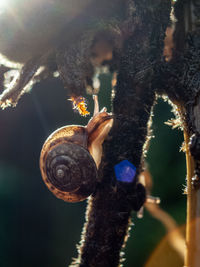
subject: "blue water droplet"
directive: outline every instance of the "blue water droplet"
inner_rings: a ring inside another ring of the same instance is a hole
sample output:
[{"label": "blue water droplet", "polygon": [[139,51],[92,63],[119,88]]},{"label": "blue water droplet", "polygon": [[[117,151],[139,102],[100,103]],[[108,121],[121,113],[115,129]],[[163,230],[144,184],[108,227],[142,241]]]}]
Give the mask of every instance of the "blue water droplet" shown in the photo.
[{"label": "blue water droplet", "polygon": [[127,160],[124,160],[114,166],[115,174],[118,181],[130,183],[133,182],[134,179],[136,174],[136,168],[132,163]]}]

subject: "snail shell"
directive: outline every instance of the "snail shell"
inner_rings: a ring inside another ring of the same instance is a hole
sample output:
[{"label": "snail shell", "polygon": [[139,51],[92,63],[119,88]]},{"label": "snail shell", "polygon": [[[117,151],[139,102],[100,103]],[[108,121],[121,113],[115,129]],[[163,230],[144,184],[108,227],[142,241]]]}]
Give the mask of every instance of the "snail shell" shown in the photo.
[{"label": "snail shell", "polygon": [[69,202],[76,202],[84,200],[95,191],[96,185],[98,180],[97,173],[97,169],[100,163],[102,152],[102,144],[112,125],[113,120],[109,114],[104,110],[93,117],[89,122],[87,126],[67,126],[60,128],[54,132],[48,137],[43,146],[40,157],[40,168],[43,180],[51,192],[59,198]]},{"label": "snail shell", "polygon": [[90,154],[87,150],[87,132],[84,126],[67,126],[59,129],[52,134],[46,141],[41,152],[40,163],[40,167],[43,179],[48,188],[59,198],[63,199],[64,201],[75,202],[83,200],[89,196],[95,190],[97,179],[97,170],[95,162]]}]

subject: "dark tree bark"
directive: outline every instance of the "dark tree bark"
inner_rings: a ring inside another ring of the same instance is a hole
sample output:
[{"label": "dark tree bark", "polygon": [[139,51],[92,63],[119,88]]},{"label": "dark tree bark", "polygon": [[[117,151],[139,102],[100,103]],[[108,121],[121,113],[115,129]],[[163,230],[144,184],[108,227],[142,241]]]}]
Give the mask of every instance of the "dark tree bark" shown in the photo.
[{"label": "dark tree bark", "polygon": [[176,28],[174,35],[174,42],[175,46],[172,61],[164,64],[159,73],[161,83],[158,86],[162,93],[166,94],[175,106],[174,110],[176,115],[181,122],[180,126],[184,129],[184,133],[187,169],[187,213],[186,236],[186,251],[185,266],[190,267],[195,267],[199,266],[200,258],[200,249],[199,245],[200,235],[200,160],[200,91],[200,1],[196,0],[187,0],[183,1],[178,1],[175,6],[175,14],[177,19]]},{"label": "dark tree bark", "polygon": [[[131,220],[131,210],[138,211],[145,201],[145,190],[138,180],[138,174],[142,171],[143,154],[143,150],[148,132],[148,122],[150,118],[155,96],[155,90],[153,84],[154,79],[155,67],[162,59],[163,43],[166,28],[169,22],[170,6],[170,1],[166,0],[144,1],[137,1],[130,1],[132,8],[130,19],[133,30],[128,39],[124,44],[120,62],[115,95],[113,102],[114,124],[108,140],[104,146],[104,155],[99,172],[101,180],[95,194],[90,198],[87,211],[86,224],[84,228],[81,244],[79,250],[79,259],[73,264],[79,266],[100,266],[111,267],[118,266],[120,261],[120,252],[126,241],[128,236],[128,230]],[[137,170],[137,176],[132,183],[121,182],[117,181],[114,173],[114,166],[125,159],[134,164]]]}]

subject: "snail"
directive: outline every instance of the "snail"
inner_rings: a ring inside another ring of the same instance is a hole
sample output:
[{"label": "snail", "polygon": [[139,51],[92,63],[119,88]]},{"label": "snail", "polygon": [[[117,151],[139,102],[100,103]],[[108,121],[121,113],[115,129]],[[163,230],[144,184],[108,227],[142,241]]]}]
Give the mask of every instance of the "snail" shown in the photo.
[{"label": "snail", "polygon": [[58,129],[49,136],[42,147],[40,158],[40,168],[43,180],[48,188],[55,196],[68,202],[77,202],[85,199],[94,192],[98,180],[97,171],[101,161],[102,153],[102,145],[112,126],[113,122],[113,115],[106,112],[106,108],[103,108],[99,113],[98,99],[96,95],[93,97],[94,101],[94,114],[86,126],[75,125],[65,126]]}]

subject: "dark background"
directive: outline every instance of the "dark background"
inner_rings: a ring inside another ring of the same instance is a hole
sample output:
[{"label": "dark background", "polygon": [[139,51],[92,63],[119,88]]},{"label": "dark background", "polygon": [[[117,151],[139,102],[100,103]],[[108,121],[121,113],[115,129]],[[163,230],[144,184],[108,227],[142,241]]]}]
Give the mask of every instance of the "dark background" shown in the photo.
[{"label": "dark background", "polygon": [[[36,267],[60,267],[69,265],[72,257],[76,257],[76,245],[79,241],[82,227],[85,217],[86,201],[80,203],[70,204],[56,198],[46,187],[41,178],[39,167],[39,157],[42,144],[50,133],[59,127],[72,124],[87,124],[88,118],[82,118],[72,110],[71,102],[67,101],[67,92],[57,78],[35,85],[31,92],[23,96],[16,108],[9,108],[0,112],[0,215],[0,267]],[[186,196],[182,194],[185,183],[185,163],[184,154],[179,152],[182,141],[182,132],[175,130],[171,130],[169,126],[162,124],[173,116],[170,112],[171,107],[159,99],[154,112],[153,125],[155,138],[151,142],[150,150],[148,154],[148,163],[154,181],[153,194],[162,198],[161,206],[173,216],[180,226],[185,223]],[[137,266],[143,266],[166,232],[162,224],[154,219],[145,211],[144,219],[137,219],[134,213],[133,218],[133,224],[127,246],[125,250],[126,258],[125,267]],[[99,95],[100,107],[106,106],[110,111],[110,75],[102,75],[102,85]],[[171,249],[174,258],[172,267],[183,266],[180,259]],[[88,96],[89,110],[93,110],[92,99]],[[170,256],[164,253],[166,257]]]}]

